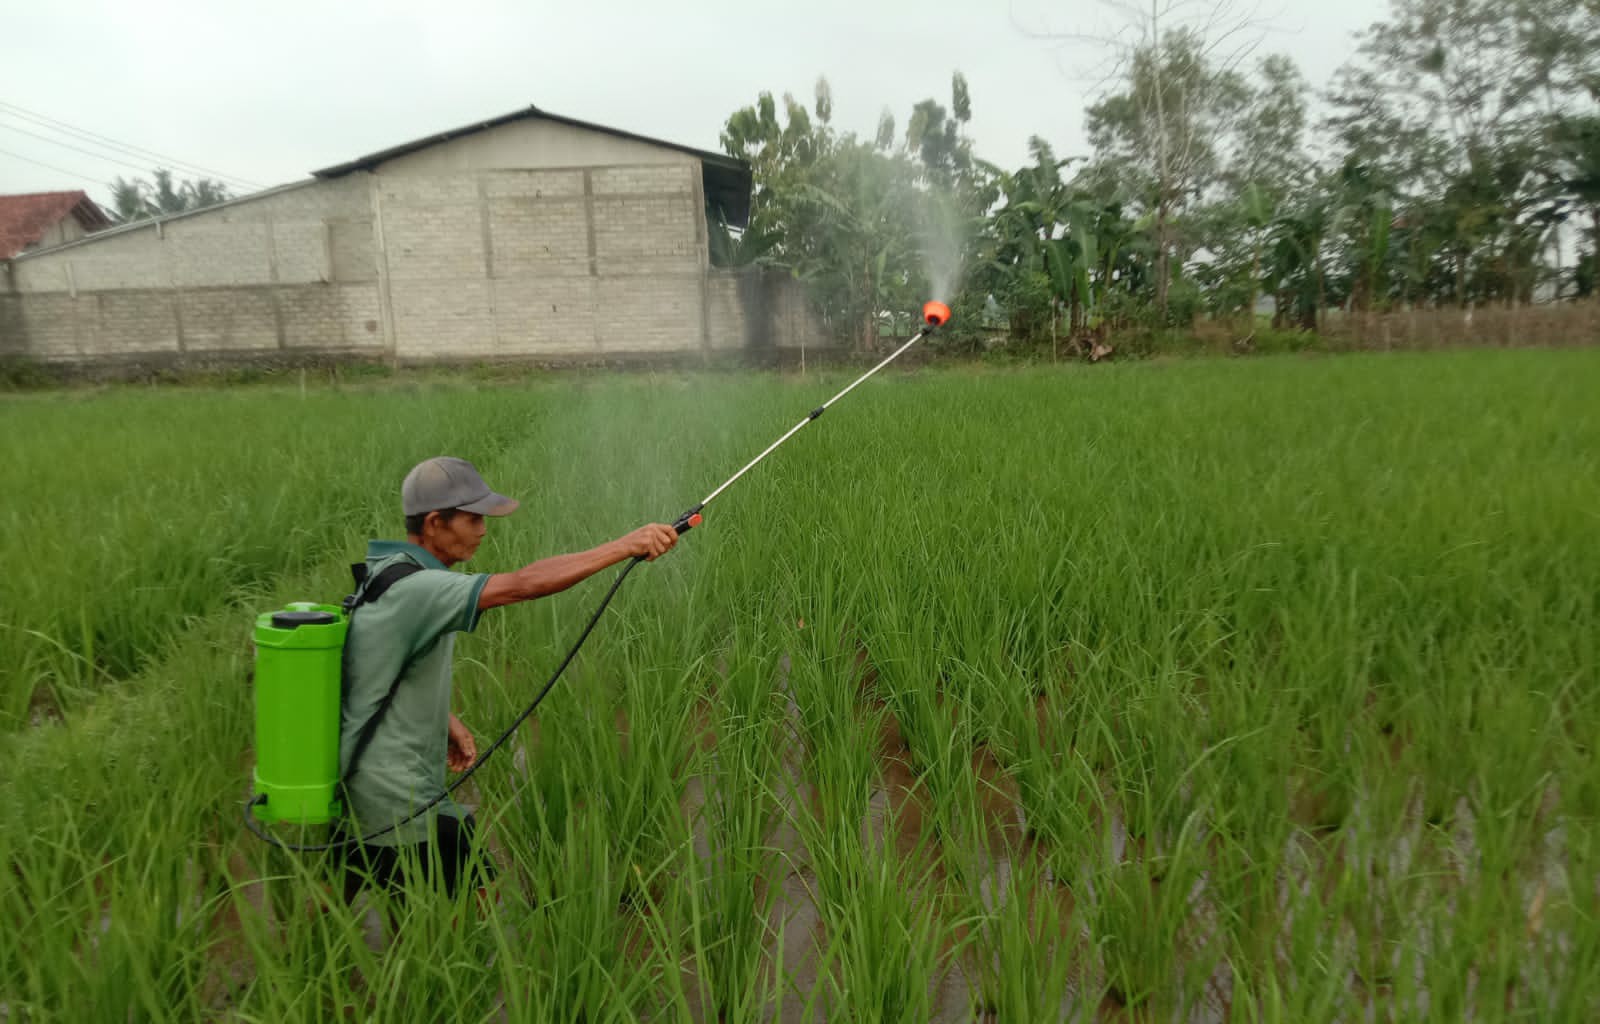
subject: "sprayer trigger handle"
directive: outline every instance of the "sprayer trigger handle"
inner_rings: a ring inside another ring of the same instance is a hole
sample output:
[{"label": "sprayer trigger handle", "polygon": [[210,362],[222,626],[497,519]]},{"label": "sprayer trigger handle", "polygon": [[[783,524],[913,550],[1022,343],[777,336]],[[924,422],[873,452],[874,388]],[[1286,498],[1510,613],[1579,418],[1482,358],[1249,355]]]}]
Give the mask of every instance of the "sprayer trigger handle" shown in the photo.
[{"label": "sprayer trigger handle", "polygon": [[705,507],[701,504],[683,514],[674,524],[674,528],[678,535],[682,535],[691,529],[700,526],[703,520],[699,510]]}]

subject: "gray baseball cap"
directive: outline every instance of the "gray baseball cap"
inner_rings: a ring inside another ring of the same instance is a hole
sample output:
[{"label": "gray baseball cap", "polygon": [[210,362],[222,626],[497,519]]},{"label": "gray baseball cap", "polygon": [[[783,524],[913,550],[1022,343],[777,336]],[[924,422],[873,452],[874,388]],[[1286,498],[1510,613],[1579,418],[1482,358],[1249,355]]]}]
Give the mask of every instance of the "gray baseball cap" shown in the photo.
[{"label": "gray baseball cap", "polygon": [[426,460],[413,468],[407,475],[402,485],[403,514],[409,516],[450,509],[456,509],[492,516],[505,516],[516,510],[520,503],[491,489],[471,463],[459,458],[441,456]]}]

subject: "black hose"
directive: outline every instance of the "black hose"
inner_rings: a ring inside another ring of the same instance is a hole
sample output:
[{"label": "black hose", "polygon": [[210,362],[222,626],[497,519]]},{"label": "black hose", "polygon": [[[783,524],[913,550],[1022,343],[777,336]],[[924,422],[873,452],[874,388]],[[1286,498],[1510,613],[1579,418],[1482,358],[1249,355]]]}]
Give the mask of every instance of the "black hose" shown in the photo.
[{"label": "black hose", "polygon": [[243,813],[246,827],[263,841],[292,852],[325,852],[364,844],[416,819],[443,800],[468,780],[535,710],[571,663],[596,626],[601,616],[631,571],[644,560],[644,556],[634,556],[624,568],[594,612],[582,633],[538,695],[472,765],[444,791],[406,818],[360,838],[348,837],[322,844],[290,844],[264,831],[250,814],[253,807],[266,801],[266,794],[258,795],[244,804]]}]

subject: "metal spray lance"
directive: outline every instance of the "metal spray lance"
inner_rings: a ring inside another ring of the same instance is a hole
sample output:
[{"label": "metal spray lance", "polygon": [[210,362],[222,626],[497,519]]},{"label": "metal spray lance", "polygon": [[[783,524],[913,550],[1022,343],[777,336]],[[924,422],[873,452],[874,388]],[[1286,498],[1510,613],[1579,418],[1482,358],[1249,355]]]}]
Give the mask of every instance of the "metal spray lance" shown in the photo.
[{"label": "metal spray lance", "polygon": [[759,463],[800,430],[821,416],[831,405],[893,361],[917,342],[948,321],[951,314],[948,305],[937,301],[928,301],[923,308],[924,328],[875,366],[820,406],[816,408],[754,459],[730,477],[701,501],[680,516],[673,526],[680,535],[702,523],[701,511],[713,500],[747,472]]}]

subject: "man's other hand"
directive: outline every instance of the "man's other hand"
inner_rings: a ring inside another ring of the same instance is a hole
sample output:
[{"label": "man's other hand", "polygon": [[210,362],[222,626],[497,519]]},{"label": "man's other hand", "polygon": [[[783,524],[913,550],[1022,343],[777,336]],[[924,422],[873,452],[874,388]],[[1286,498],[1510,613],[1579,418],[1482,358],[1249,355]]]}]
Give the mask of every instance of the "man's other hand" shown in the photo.
[{"label": "man's other hand", "polygon": [[448,733],[447,766],[451,772],[460,772],[466,770],[476,760],[477,754],[475,741],[471,733],[455,715],[451,714],[449,718]]}]

